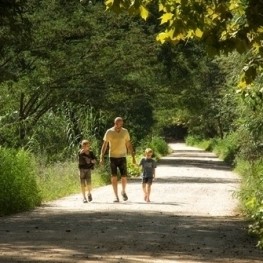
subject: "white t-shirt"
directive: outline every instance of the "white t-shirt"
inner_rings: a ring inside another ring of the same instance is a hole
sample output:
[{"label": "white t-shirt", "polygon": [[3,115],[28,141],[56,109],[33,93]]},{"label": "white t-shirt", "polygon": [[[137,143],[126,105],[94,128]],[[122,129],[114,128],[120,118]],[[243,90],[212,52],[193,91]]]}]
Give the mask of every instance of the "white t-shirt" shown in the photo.
[{"label": "white t-shirt", "polygon": [[127,148],[126,144],[129,140],[130,142],[130,136],[128,130],[124,128],[121,128],[120,132],[115,131],[115,128],[113,127],[109,129],[108,129],[105,134],[103,140],[109,143],[109,156],[112,157],[117,158],[126,157],[127,153]]}]

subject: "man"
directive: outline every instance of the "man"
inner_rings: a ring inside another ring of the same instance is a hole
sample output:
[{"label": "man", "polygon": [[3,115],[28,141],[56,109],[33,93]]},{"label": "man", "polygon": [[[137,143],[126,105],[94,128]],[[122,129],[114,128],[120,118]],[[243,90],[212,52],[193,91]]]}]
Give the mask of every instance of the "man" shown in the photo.
[{"label": "man", "polygon": [[122,192],[121,193],[124,201],[128,201],[128,197],[126,193],[127,177],[127,162],[126,157],[128,151],[132,156],[134,165],[136,163],[134,150],[130,140],[130,136],[128,130],[123,127],[123,120],[120,116],[114,119],[114,126],[106,131],[103,140],[104,141],[101,149],[100,162],[102,165],[104,161],[104,156],[109,144],[109,151],[111,174],[111,181],[116,199],[115,198],[114,202],[119,202],[118,189],[118,185],[117,172],[118,168],[121,175]]}]

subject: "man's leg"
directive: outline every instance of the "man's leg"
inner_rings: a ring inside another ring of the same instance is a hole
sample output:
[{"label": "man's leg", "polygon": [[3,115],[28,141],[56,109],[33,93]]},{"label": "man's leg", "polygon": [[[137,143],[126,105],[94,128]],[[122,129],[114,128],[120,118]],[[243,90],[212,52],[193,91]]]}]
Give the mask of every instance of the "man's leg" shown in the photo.
[{"label": "man's leg", "polygon": [[111,181],[113,189],[116,199],[115,201],[117,201],[119,199],[118,196],[118,180],[117,175],[112,175],[111,177]]},{"label": "man's leg", "polygon": [[126,193],[127,179],[127,161],[125,157],[121,159],[121,162],[119,167],[121,175],[122,192],[121,193],[124,201],[127,201],[128,199],[128,197]]},{"label": "man's leg", "polygon": [[111,177],[111,181],[115,196],[118,197],[118,180],[116,175],[112,175]]},{"label": "man's leg", "polygon": [[114,202],[119,202],[118,191],[118,186],[117,169],[117,161],[119,161],[115,158],[110,158],[111,175],[111,181],[113,189],[116,199],[115,198]]},{"label": "man's leg", "polygon": [[126,176],[122,176],[121,178],[122,190],[123,193],[126,193],[127,177]]}]

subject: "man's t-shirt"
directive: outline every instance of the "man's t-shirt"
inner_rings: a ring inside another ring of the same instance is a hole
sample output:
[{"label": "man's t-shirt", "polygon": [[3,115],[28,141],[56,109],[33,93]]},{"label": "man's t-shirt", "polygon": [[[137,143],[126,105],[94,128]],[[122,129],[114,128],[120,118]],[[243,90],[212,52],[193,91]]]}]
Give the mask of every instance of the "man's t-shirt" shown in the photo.
[{"label": "man's t-shirt", "polygon": [[109,129],[108,129],[105,134],[103,140],[109,143],[109,156],[112,157],[117,158],[126,157],[127,153],[127,148],[126,144],[129,140],[130,142],[130,136],[128,130],[124,128],[121,129],[120,132],[115,131],[115,128],[113,127]]},{"label": "man's t-shirt", "polygon": [[154,170],[156,167],[156,161],[154,159],[150,158],[151,159],[146,158],[142,158],[139,165],[142,166],[143,170],[143,177],[146,178],[153,178],[153,174]]}]

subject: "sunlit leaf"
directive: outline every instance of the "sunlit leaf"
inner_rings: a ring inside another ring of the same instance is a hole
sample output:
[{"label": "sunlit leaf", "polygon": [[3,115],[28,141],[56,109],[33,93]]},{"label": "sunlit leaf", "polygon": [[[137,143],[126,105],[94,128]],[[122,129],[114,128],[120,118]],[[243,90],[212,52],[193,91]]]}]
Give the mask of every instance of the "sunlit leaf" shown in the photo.
[{"label": "sunlit leaf", "polygon": [[105,1],[106,9],[107,10],[113,6],[114,2],[114,0],[107,0]]},{"label": "sunlit leaf", "polygon": [[149,15],[149,11],[143,6],[140,6],[139,8],[141,17],[145,20],[147,19]]},{"label": "sunlit leaf", "polygon": [[159,24],[163,24],[167,22],[172,19],[174,15],[171,13],[165,13],[165,14],[161,16],[161,23]]},{"label": "sunlit leaf", "polygon": [[167,33],[163,32],[161,33],[159,33],[156,38],[156,40],[162,43],[162,44],[166,42],[169,37]]},{"label": "sunlit leaf", "polygon": [[203,34],[203,30],[202,32],[198,27],[195,31],[195,35],[199,38],[202,38]]}]

